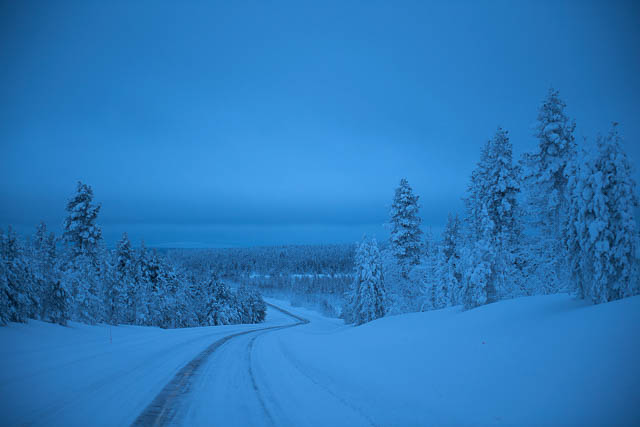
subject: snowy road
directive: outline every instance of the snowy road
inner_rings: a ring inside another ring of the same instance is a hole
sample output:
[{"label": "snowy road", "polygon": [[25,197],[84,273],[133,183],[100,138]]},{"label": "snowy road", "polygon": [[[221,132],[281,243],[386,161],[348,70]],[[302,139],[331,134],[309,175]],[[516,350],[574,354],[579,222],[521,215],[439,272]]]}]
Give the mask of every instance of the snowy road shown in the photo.
[{"label": "snowy road", "polygon": [[236,426],[308,426],[334,425],[367,426],[374,425],[363,413],[300,368],[298,363],[280,345],[282,339],[288,339],[289,328],[308,325],[308,320],[269,303],[272,320],[279,313],[289,318],[288,324],[281,326],[272,326],[261,330],[241,332],[224,338],[214,343],[180,371],[137,419],[134,425],[213,425]]},{"label": "snowy road", "polygon": [[[281,309],[273,304],[269,304],[270,318],[284,314],[283,325],[266,327],[255,330],[243,331],[226,336],[214,342],[181,369],[156,397],[133,424],[138,426],[157,425],[166,425],[178,422],[182,419],[183,415],[175,416],[178,411],[184,412],[182,408],[190,406],[189,399],[211,402],[213,397],[223,394],[227,395],[228,389],[223,388],[209,394],[203,400],[199,394],[207,392],[193,388],[193,384],[202,383],[203,379],[219,383],[221,379],[239,373],[228,367],[233,367],[236,360],[242,359],[246,351],[248,364],[242,367],[246,372],[240,369],[240,374],[247,374],[251,380],[248,393],[241,396],[230,396],[232,402],[240,400],[255,391],[258,401],[264,406],[257,387],[251,365],[251,353],[254,341],[257,335],[281,329],[289,328],[308,323],[308,320]],[[234,357],[216,357],[216,362],[212,364],[209,360],[217,350],[216,356],[221,352]],[[207,371],[206,376],[202,372],[207,365],[216,369]],[[230,414],[236,419],[243,407],[238,407],[238,414]],[[224,405],[227,410],[234,405]],[[205,422],[210,418],[204,418],[201,422]]]},{"label": "snowy road", "polygon": [[[149,409],[167,387],[176,384],[176,377],[189,371],[189,377],[199,374],[210,354],[218,347],[224,347],[242,334],[257,330],[295,326],[302,321],[269,307],[266,323],[255,325],[241,325],[165,330],[147,327],[121,326],[111,328],[107,325],[91,326],[73,322],[67,328],[36,321],[1,329],[0,364],[0,417],[2,425],[129,425],[145,413],[149,417]],[[149,418],[163,424],[178,400],[175,396],[166,400],[171,411],[159,418]]]}]

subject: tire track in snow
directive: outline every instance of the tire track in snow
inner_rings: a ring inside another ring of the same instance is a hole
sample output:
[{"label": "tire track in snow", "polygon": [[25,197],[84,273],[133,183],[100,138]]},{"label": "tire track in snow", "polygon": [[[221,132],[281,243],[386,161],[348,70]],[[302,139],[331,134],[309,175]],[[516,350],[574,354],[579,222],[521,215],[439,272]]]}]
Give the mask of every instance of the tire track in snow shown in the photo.
[{"label": "tire track in snow", "polygon": [[252,386],[255,392],[259,402],[271,426],[276,426],[273,417],[267,408],[265,402],[259,389],[257,384],[252,366],[252,352],[255,339],[262,334],[257,334],[250,339],[249,344],[247,348],[248,353],[248,357],[249,375],[251,380]]},{"label": "tire track in snow", "polygon": [[[252,333],[259,333],[293,327],[308,323],[310,321],[267,302],[266,304],[297,320],[294,324],[261,328],[232,334],[218,340],[214,342],[178,371],[171,381],[162,389],[154,399],[132,424],[134,426],[161,426],[171,424],[180,405],[182,397],[189,392],[195,374],[211,354],[231,339]],[[264,401],[258,389],[250,364],[250,373],[254,389],[267,416],[273,425],[273,420],[270,413],[266,409]],[[251,349],[255,337],[250,342]]]}]

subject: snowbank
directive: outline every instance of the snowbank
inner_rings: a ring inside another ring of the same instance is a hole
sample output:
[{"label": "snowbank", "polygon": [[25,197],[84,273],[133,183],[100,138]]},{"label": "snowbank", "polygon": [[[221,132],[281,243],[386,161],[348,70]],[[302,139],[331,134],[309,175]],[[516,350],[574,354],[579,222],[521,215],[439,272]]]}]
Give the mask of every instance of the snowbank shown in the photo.
[{"label": "snowbank", "polygon": [[457,308],[387,317],[359,327],[341,327],[332,320],[312,323],[280,334],[281,348],[305,373],[367,414],[379,425],[640,425],[640,296],[596,306],[563,294],[508,300],[467,311]]}]

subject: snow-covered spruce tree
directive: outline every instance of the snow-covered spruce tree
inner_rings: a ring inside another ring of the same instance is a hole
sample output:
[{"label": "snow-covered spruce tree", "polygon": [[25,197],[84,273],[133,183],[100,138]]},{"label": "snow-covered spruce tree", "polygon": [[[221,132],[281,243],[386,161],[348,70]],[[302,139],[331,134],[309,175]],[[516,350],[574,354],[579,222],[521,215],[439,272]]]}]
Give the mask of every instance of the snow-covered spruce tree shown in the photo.
[{"label": "snow-covered spruce tree", "polygon": [[517,168],[512,164],[512,146],[508,136],[508,132],[499,127],[493,139],[487,142],[482,151],[480,160],[472,175],[472,180],[468,189],[467,208],[473,226],[477,235],[481,235],[483,230],[481,210],[486,209],[490,220],[494,223],[493,232],[494,236],[502,234],[509,239],[505,244],[512,244],[518,237],[521,230],[521,226],[518,209],[517,196],[520,190]]},{"label": "snow-covered spruce tree", "polygon": [[248,324],[260,323],[264,321],[266,317],[266,305],[260,294],[255,290],[246,287],[242,287],[237,290],[236,295],[238,306],[238,311],[240,315],[239,323]]},{"label": "snow-covered spruce tree", "polygon": [[149,324],[150,313],[149,311],[151,304],[149,287],[150,289],[149,268],[149,254],[143,239],[140,247],[136,253],[136,267],[135,269],[136,277],[135,281],[137,285],[135,297],[135,305],[136,309],[135,314],[135,324],[140,325],[145,325]]},{"label": "snow-covered spruce tree", "polygon": [[57,240],[58,240],[53,232],[48,232],[46,225],[43,221],[37,228],[31,240],[31,256],[30,265],[36,281],[39,285],[40,301],[40,307],[39,318],[43,320],[65,325],[69,317],[70,301],[70,297],[61,276],[58,265]]},{"label": "snow-covered spruce tree", "polygon": [[395,192],[390,214],[391,233],[390,238],[390,246],[393,254],[402,270],[403,274],[406,278],[410,269],[414,266],[419,264],[422,248],[422,232],[420,228],[421,222],[419,215],[419,206],[418,204],[419,196],[414,195],[413,191],[407,180],[403,178]]},{"label": "snow-covered spruce tree", "polygon": [[186,303],[174,269],[166,263],[164,259],[157,257],[158,267],[158,296],[159,326],[166,328],[172,328],[181,327],[188,315],[184,308]]},{"label": "snow-covered spruce tree", "polygon": [[358,325],[383,317],[385,313],[384,303],[385,295],[384,282],[379,251],[375,240],[369,240],[365,237],[358,247],[356,255],[356,269],[354,281],[350,294],[349,300],[344,317],[346,322]]},{"label": "snow-covered spruce tree", "polygon": [[108,315],[110,323],[116,325],[122,323],[132,324],[135,323],[135,304],[136,278],[136,265],[134,252],[126,232],[122,236],[117,245],[115,253],[115,261],[113,271],[114,279],[108,282],[109,287],[106,290],[106,295]]},{"label": "snow-covered spruce tree", "polygon": [[106,314],[103,291],[104,278],[99,269],[94,265],[95,259],[89,256],[83,255],[78,255],[65,265],[65,269],[62,274],[62,282],[71,295],[72,307],[72,319],[85,323],[93,324],[105,320]]},{"label": "snow-covered spruce tree", "polygon": [[595,153],[582,160],[573,162],[568,186],[570,193],[570,204],[565,223],[565,234],[574,288],[580,297],[589,298],[596,304],[626,297],[638,293],[638,277],[633,277],[634,263],[638,251],[637,226],[633,211],[638,205],[638,199],[629,161],[620,144],[621,139],[615,122],[610,132],[606,137],[598,137]]},{"label": "snow-covered spruce tree", "polygon": [[4,325],[10,322],[26,322],[32,310],[28,287],[31,281],[30,272],[27,267],[24,257],[24,253],[17,236],[13,229],[9,227],[6,233],[0,229],[0,324]]},{"label": "snow-covered spruce tree", "polygon": [[90,186],[78,182],[76,193],[68,203],[66,209],[68,213],[64,221],[63,239],[66,245],[66,258],[63,264],[63,282],[71,294],[73,311],[72,319],[88,323],[95,323],[104,319],[105,315],[103,292],[104,278],[101,269],[102,265],[101,230],[96,222],[100,206],[93,203],[93,192]]},{"label": "snow-covered spruce tree", "polygon": [[145,280],[147,285],[148,311],[147,325],[161,326],[164,322],[164,316],[168,309],[166,280],[165,280],[161,261],[156,250],[153,250],[150,255],[146,258],[147,264],[143,271]]},{"label": "snow-covered spruce tree", "polygon": [[495,280],[495,248],[494,225],[489,216],[487,209],[483,207],[480,212],[479,224],[481,235],[471,245],[467,245],[463,250],[463,257],[465,264],[464,268],[465,276],[463,279],[464,284],[462,298],[462,302],[467,310],[491,302],[490,299]]},{"label": "snow-covered spruce tree", "polygon": [[91,187],[78,181],[76,193],[72,199],[68,202],[66,209],[68,214],[64,221],[64,230],[63,237],[74,256],[85,256],[93,260],[97,259],[100,244],[102,237],[101,229],[96,223],[97,217],[100,210],[101,206],[93,203],[93,191]]},{"label": "snow-covered spruce tree", "polygon": [[440,308],[452,305],[460,304],[462,301],[461,297],[462,283],[460,259],[460,221],[458,215],[453,216],[449,213],[448,220],[443,235],[441,249],[438,254],[437,271],[436,301],[436,305]]},{"label": "snow-covered spruce tree", "polygon": [[[512,163],[512,148],[506,131],[499,127],[495,136],[483,147],[480,160],[472,175],[465,202],[467,210],[468,240],[472,248],[476,246],[476,242],[483,241],[483,245],[492,245],[490,251],[493,255],[491,268],[491,282],[487,283],[487,302],[493,302],[501,298],[512,296],[520,290],[513,284],[518,282],[519,271],[516,266],[516,256],[519,250],[518,243],[522,226],[517,200],[517,195],[519,191],[518,170]],[[487,228],[487,221],[491,223],[491,227]]]},{"label": "snow-covered spruce tree", "polygon": [[[384,272],[386,296],[385,301],[385,313],[391,315],[404,313],[418,311],[415,307],[414,301],[407,301],[408,288],[411,287],[411,280],[404,277],[395,257],[392,251],[388,244],[381,252],[382,271]],[[354,265],[357,265],[357,263],[354,256]],[[349,302],[348,297],[344,301]],[[355,252],[357,254],[357,244]],[[347,295],[351,290],[347,290]],[[419,287],[423,288],[421,283]]]},{"label": "snow-covered spruce tree", "polygon": [[423,251],[420,264],[414,267],[409,274],[409,280],[404,283],[409,286],[404,290],[404,295],[408,302],[409,311],[425,311],[440,307],[442,295],[439,295],[440,287],[440,281],[438,277],[438,269],[437,262],[441,249],[439,243],[434,240],[432,232],[429,228],[424,235]]},{"label": "snow-covered spruce tree", "polygon": [[208,301],[205,307],[204,319],[205,325],[226,325],[235,323],[239,317],[235,296],[227,286],[215,277],[206,285],[206,293],[208,296]]},{"label": "snow-covered spruce tree", "polygon": [[538,140],[537,152],[525,154],[523,158],[523,171],[525,188],[527,188],[527,217],[536,232],[537,248],[531,248],[531,253],[538,253],[538,275],[545,277],[538,279],[544,287],[538,291],[544,293],[552,293],[562,289],[567,279],[566,251],[563,244],[562,227],[568,206],[567,187],[567,166],[577,153],[574,136],[575,122],[568,117],[565,112],[566,104],[560,99],[558,90],[551,89],[539,109],[535,136]]},{"label": "snow-covered spruce tree", "polygon": [[47,295],[47,316],[45,320],[65,326],[70,318],[70,295],[63,282],[59,279],[52,283],[52,285]]}]

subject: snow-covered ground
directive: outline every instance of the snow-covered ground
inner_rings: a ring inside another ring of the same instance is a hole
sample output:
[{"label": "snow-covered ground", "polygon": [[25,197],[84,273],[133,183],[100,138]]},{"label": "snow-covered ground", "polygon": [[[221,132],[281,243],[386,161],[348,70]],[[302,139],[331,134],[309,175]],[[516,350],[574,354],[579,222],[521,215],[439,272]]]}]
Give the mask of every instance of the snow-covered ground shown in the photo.
[{"label": "snow-covered ground", "polygon": [[212,343],[225,336],[246,330],[295,322],[291,318],[275,310],[268,310],[267,322],[257,325],[238,325],[165,330],[153,327],[121,326],[111,328],[107,325],[91,326],[72,322],[68,328],[37,321],[0,328],[0,425],[33,425],[130,425],[136,418],[180,369]]},{"label": "snow-covered ground", "polygon": [[306,374],[379,425],[640,425],[640,296],[596,306],[564,294],[508,300],[467,311],[457,308],[387,317],[356,328],[345,328],[329,321],[316,321],[307,325],[281,332],[279,349]]},{"label": "snow-covered ground", "polygon": [[[232,338],[211,354],[194,375],[186,394],[176,401],[174,423],[186,425],[233,425],[346,426],[369,425],[640,425],[640,297],[594,306],[564,294],[503,301],[465,312],[457,308],[387,317],[356,328],[307,310],[291,307],[281,301],[270,301],[311,321],[307,325],[256,332]],[[113,343],[109,342],[109,327],[74,324],[68,328],[36,322],[0,328],[0,413],[3,425],[30,423],[49,425],[126,424],[132,423],[182,366],[219,338],[243,330],[296,322],[284,314],[270,308],[267,325],[217,327],[170,330],[123,326],[112,329]]]}]

